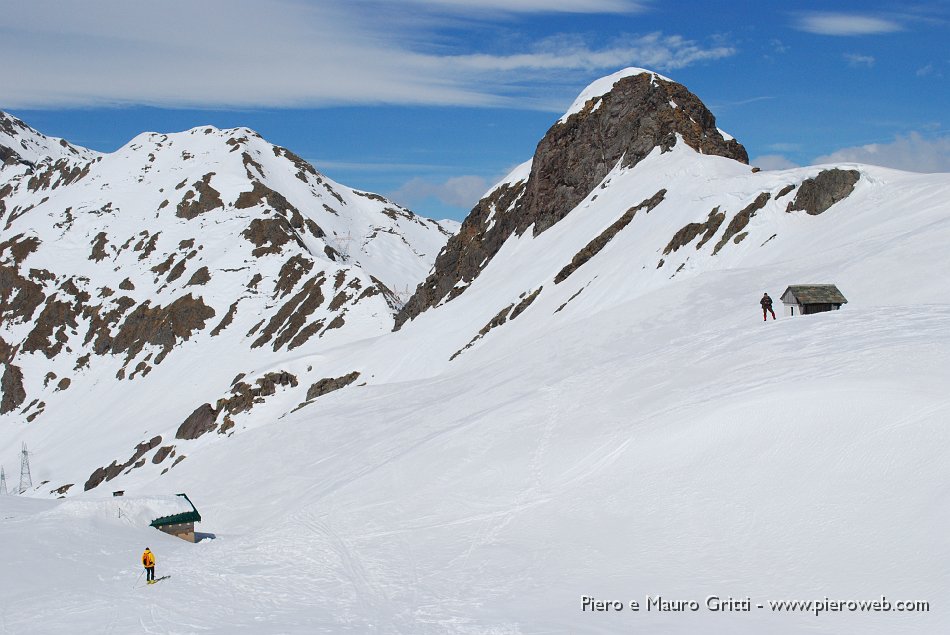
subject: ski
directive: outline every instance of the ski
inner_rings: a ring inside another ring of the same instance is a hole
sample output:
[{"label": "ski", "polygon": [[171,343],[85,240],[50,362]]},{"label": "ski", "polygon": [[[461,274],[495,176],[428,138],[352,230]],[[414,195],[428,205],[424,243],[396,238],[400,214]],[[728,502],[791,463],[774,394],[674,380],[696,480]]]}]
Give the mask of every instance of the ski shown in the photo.
[{"label": "ski", "polygon": [[151,581],[146,583],[147,585],[152,584],[154,584],[160,581],[168,579],[172,576],[170,574],[168,575],[164,575]]}]

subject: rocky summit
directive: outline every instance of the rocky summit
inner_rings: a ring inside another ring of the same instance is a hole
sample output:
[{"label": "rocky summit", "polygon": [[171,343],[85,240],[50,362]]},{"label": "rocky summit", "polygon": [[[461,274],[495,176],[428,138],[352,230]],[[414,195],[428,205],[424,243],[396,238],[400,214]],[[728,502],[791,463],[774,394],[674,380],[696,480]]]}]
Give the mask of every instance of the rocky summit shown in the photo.
[{"label": "rocky summit", "polygon": [[630,169],[656,149],[666,153],[680,142],[700,153],[722,156],[748,164],[748,156],[743,146],[717,128],[715,117],[697,97],[682,85],[660,75],[641,69],[631,68],[599,80],[585,90],[567,113],[554,124],[538,144],[528,172],[518,182],[508,182],[496,188],[478,203],[465,220],[459,233],[451,239],[436,262],[436,268],[406,305],[396,320],[399,325],[464,288],[494,256],[510,235],[521,234],[531,227],[536,236],[567,216],[617,165]]}]

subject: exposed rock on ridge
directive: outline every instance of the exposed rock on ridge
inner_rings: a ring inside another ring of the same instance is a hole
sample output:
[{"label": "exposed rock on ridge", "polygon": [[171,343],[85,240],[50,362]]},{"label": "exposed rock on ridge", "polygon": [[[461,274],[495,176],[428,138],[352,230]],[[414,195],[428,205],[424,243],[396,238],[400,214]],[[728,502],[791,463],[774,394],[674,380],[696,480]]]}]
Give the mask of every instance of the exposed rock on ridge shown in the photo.
[{"label": "exposed rock on ridge", "polygon": [[835,203],[849,196],[860,177],[860,173],[856,170],[844,170],[837,168],[823,171],[815,177],[803,181],[794,200],[788,206],[786,211],[804,210],[810,215],[818,215],[826,211]]},{"label": "exposed rock on ridge", "polygon": [[602,250],[612,239],[615,235],[629,224],[640,210],[644,210],[648,213],[663,201],[667,190],[661,189],[652,197],[629,209],[616,221],[596,238],[589,243],[572,258],[571,262],[567,265],[556,275],[554,280],[556,285],[564,281],[575,271]]}]

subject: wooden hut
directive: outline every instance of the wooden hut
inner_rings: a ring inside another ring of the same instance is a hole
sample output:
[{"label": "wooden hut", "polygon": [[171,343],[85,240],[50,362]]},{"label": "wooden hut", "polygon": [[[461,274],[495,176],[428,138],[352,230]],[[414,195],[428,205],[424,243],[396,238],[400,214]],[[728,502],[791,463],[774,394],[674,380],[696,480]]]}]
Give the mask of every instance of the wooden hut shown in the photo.
[{"label": "wooden hut", "polygon": [[201,522],[201,517],[197,510],[186,494],[181,493],[176,495],[187,501],[187,505],[191,507],[191,511],[187,511],[155,519],[149,524],[163,532],[193,543],[195,542],[195,531],[194,522]]},{"label": "wooden hut", "polygon": [[781,299],[785,306],[785,314],[790,316],[801,315],[837,310],[848,301],[834,284],[812,284],[810,285],[790,285],[782,295]]}]

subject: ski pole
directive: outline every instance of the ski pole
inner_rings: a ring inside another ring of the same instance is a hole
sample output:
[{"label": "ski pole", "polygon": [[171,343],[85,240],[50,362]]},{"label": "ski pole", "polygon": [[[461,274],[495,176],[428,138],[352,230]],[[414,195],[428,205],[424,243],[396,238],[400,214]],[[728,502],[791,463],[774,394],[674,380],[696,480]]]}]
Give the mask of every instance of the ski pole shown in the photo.
[{"label": "ski pole", "polygon": [[134,583],[132,588],[135,588],[145,571],[145,569],[143,569],[140,573],[140,574],[136,579],[135,583]]}]

